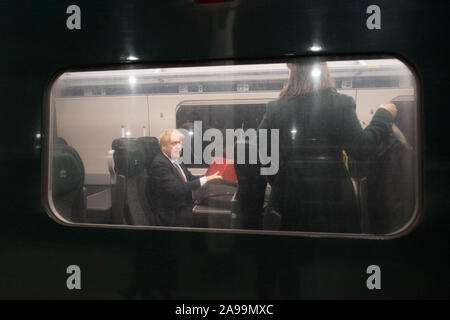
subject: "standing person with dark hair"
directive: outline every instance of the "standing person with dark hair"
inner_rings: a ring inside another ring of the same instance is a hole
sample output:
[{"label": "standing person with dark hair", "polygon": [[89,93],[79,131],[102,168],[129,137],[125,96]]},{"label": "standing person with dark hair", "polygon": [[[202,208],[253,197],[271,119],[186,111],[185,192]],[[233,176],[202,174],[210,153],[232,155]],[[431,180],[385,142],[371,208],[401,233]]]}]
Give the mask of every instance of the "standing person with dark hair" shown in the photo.
[{"label": "standing person with dark hair", "polygon": [[370,124],[363,130],[355,112],[356,107],[353,98],[337,93],[333,80],[330,76],[326,62],[306,61],[288,64],[289,78],[278,99],[269,103],[264,117],[260,125],[260,129],[279,129],[280,139],[280,168],[276,176],[272,178],[272,191],[266,215],[275,214],[281,216],[281,230],[317,232],[337,232],[360,233],[360,215],[357,209],[357,202],[351,180],[343,158],[343,151],[354,159],[366,159],[375,152],[377,145],[389,134],[397,111],[393,104],[379,106]]}]

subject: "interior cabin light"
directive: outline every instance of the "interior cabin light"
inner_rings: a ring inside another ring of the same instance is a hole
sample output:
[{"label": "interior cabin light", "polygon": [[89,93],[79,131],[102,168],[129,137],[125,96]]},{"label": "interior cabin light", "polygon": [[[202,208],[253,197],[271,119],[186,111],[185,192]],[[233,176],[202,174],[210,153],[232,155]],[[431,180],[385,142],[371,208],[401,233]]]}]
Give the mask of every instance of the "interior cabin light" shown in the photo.
[{"label": "interior cabin light", "polygon": [[318,69],[313,69],[313,71],[311,73],[312,77],[316,79],[320,77],[321,73],[322,72]]},{"label": "interior cabin light", "polygon": [[136,77],[132,76],[131,75],[128,79],[129,83],[132,84],[136,84],[137,80]]},{"label": "interior cabin light", "polygon": [[310,47],[310,50],[314,52],[317,52],[322,50],[322,47],[317,45],[312,45],[314,46]]}]

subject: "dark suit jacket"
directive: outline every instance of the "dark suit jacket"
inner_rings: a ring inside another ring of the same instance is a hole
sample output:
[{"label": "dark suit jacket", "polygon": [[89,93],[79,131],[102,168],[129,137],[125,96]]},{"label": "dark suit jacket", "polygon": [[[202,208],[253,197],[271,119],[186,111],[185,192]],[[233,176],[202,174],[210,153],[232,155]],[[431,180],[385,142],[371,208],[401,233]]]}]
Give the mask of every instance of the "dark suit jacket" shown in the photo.
[{"label": "dark suit jacket", "polygon": [[166,226],[174,226],[187,227],[194,226],[194,217],[192,211],[193,206],[192,191],[200,187],[200,179],[193,176],[183,164],[180,165],[187,179],[186,183],[183,177],[166,156],[162,153],[158,153],[153,160],[150,168],[149,177],[150,177],[148,189],[150,193],[149,197],[152,203],[152,207],[156,220],[157,225]]}]

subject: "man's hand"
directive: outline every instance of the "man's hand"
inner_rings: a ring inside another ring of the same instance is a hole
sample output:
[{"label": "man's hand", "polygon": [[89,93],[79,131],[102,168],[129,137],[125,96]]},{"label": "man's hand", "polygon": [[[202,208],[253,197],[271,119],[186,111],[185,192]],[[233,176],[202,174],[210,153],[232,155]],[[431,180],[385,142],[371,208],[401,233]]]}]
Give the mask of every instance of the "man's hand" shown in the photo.
[{"label": "man's hand", "polygon": [[217,171],[217,172],[209,176],[206,176],[207,181],[209,181],[213,180],[218,179],[222,180],[223,178],[223,177],[219,175],[219,171]]},{"label": "man's hand", "polygon": [[381,108],[385,109],[390,112],[393,118],[395,119],[395,118],[397,114],[397,109],[395,105],[393,104],[387,104],[385,105],[380,105],[379,108]]}]

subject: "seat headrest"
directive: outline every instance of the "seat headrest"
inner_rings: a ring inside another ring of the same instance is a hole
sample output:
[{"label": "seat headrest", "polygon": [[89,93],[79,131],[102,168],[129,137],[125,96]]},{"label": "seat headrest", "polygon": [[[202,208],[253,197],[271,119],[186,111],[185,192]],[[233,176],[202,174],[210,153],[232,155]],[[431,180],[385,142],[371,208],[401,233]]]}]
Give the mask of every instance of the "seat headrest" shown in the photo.
[{"label": "seat headrest", "polygon": [[146,157],[145,168],[149,169],[153,160],[156,155],[157,154],[161,152],[161,149],[157,138],[156,137],[152,137],[144,136],[146,137],[141,137],[137,139],[139,140],[142,144],[144,148]]},{"label": "seat headrest", "polygon": [[115,169],[116,173],[126,176],[134,176],[138,174],[143,171],[145,162],[145,153],[143,144],[138,140],[134,138],[121,138],[115,139],[112,143],[112,149],[115,151],[113,156],[115,164]]},{"label": "seat headrest", "polygon": [[54,140],[54,144],[57,145],[57,144],[60,145],[68,145],[68,144],[65,139],[60,137],[56,137]]}]

